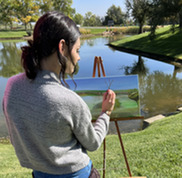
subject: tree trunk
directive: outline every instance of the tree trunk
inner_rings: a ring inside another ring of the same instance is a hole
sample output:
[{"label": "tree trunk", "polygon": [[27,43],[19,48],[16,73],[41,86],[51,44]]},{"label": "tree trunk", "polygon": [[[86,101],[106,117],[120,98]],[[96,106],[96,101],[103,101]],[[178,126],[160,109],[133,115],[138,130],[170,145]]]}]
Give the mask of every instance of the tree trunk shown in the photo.
[{"label": "tree trunk", "polygon": [[143,32],[143,24],[140,23],[139,27],[139,31],[138,34],[144,33]]},{"label": "tree trunk", "polygon": [[10,26],[13,31],[13,23],[11,23]]},{"label": "tree trunk", "polygon": [[30,21],[29,25],[30,23],[30,28],[32,31],[32,25]]},{"label": "tree trunk", "polygon": [[182,29],[182,7],[179,13],[179,25],[180,31]]}]

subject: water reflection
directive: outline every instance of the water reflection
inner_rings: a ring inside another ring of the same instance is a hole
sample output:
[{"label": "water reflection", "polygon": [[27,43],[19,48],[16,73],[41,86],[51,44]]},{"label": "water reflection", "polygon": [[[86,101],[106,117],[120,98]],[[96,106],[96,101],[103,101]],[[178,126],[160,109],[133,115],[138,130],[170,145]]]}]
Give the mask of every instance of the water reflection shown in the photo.
[{"label": "water reflection", "polygon": [[139,76],[143,75],[147,75],[147,74],[149,71],[148,67],[146,66],[143,58],[141,57],[143,56],[138,56],[138,61],[134,61],[133,65],[131,66],[124,66],[120,69],[124,68],[124,71],[125,75],[136,74],[140,75]]},{"label": "water reflection", "polygon": [[174,78],[178,77],[177,76],[177,74],[182,72],[182,68],[180,67],[174,66],[173,77]]},{"label": "water reflection", "polygon": [[96,45],[96,41],[93,39],[88,39],[86,40],[82,40],[82,44],[80,45],[84,45],[86,42],[86,46],[87,45],[91,47],[95,45]]},{"label": "water reflection", "polygon": [[16,42],[3,42],[5,43],[1,43],[0,56],[0,76],[7,78],[18,73],[22,72],[23,70],[20,64],[20,59],[21,51],[19,47],[18,47]]},{"label": "water reflection", "polygon": [[167,114],[171,112],[174,112],[182,103],[182,80],[178,78],[171,76],[173,75],[165,74],[164,72],[156,71],[146,76],[140,76],[139,80],[140,82],[140,97],[141,101],[142,109],[145,114],[150,116],[151,114],[153,115],[161,113],[163,114]]},{"label": "water reflection", "polygon": [[[102,35],[101,37],[95,36],[93,37],[85,37],[81,38],[81,46],[84,45],[86,45],[92,47],[98,45],[99,43],[98,39],[101,38],[99,39],[103,39]],[[117,40],[121,39],[125,36],[121,35],[115,35],[111,36],[108,36],[104,37],[106,40],[107,38],[107,43],[103,44],[105,45]],[[109,47],[111,49],[109,50],[115,51],[113,48]]]},{"label": "water reflection", "polygon": [[174,67],[173,75],[167,74],[163,72],[159,71],[155,71],[151,73],[149,73],[149,69],[146,65],[144,59],[143,60],[141,56],[138,56],[138,60],[137,62],[135,61],[131,66],[127,66],[127,65],[122,67],[121,70],[124,70],[125,75],[138,74],[139,78],[140,92],[140,101],[142,112],[142,113],[145,117],[150,116],[161,113],[162,114],[166,114],[175,111],[182,103],[182,79],[180,79],[176,77],[177,73],[182,71],[182,68]]}]

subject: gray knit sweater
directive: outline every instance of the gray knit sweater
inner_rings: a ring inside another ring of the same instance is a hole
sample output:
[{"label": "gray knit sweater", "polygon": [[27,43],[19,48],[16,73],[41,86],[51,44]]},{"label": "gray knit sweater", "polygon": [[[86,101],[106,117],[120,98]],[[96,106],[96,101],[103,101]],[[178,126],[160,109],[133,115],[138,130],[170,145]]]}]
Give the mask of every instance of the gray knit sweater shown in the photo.
[{"label": "gray knit sweater", "polygon": [[89,162],[89,158],[85,150],[93,151],[99,148],[103,140],[107,133],[109,125],[109,117],[103,113],[99,116],[94,126],[92,125],[91,120],[92,118],[87,105],[76,93],[66,88],[60,84],[60,81],[54,73],[47,71],[40,71],[34,81],[29,80],[24,73],[11,77],[8,81],[3,100],[3,106],[11,141],[15,149],[18,158],[22,166],[50,174],[65,174],[77,171],[85,167]]}]

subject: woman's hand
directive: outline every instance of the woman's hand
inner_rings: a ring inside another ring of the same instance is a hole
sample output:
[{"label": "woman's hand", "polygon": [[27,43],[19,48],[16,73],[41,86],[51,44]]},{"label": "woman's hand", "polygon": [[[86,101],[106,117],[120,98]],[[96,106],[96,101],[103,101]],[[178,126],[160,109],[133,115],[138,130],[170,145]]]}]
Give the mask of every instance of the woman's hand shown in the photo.
[{"label": "woman's hand", "polygon": [[115,94],[112,90],[108,89],[107,92],[104,93],[103,97],[102,108],[102,112],[104,112],[108,115],[110,115],[112,111],[114,108],[115,103],[115,99],[116,95]]}]

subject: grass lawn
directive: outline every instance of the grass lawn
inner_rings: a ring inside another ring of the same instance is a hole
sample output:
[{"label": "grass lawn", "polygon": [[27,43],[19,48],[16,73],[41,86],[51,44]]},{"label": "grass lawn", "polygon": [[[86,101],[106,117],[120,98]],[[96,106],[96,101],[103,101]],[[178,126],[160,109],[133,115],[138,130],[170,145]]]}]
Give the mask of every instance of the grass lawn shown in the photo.
[{"label": "grass lawn", "polygon": [[[182,177],[182,129],[182,113],[174,116],[171,116],[155,122],[145,130],[133,133],[123,134],[122,137],[131,171],[133,176],[147,176],[147,178],[178,178]],[[108,135],[106,139],[106,178],[118,178],[123,176],[128,177],[127,171],[117,135]],[[25,169],[20,166],[14,152],[13,148],[10,144],[4,143],[0,143],[0,178],[15,178],[13,177],[21,178],[25,177],[26,178],[31,177],[31,170]],[[94,152],[90,152],[88,153],[92,160],[94,165],[100,172],[102,175],[102,163],[103,159],[102,154],[102,146],[100,149]]]},{"label": "grass lawn", "polygon": [[[16,30],[18,31],[14,30],[15,31],[11,30],[3,30],[5,31],[0,31],[0,39],[5,39],[10,38],[14,39],[12,38],[22,38],[25,34],[27,37],[27,34],[25,30]],[[106,29],[106,27],[102,27],[104,28],[97,28],[99,29],[95,28],[88,28],[85,30],[90,32],[89,33],[94,35],[98,34],[102,34]]]},{"label": "grass lawn", "polygon": [[14,31],[8,30],[10,31],[0,31],[0,38],[21,38],[25,35],[27,35],[26,31]]},{"label": "grass lawn", "polygon": [[87,28],[91,31],[91,34],[101,34],[106,31],[106,27],[102,27],[104,28],[97,28],[99,29],[95,28],[89,28],[91,29]]},{"label": "grass lawn", "polygon": [[174,34],[171,30],[171,26],[167,26],[167,27],[157,29],[156,33],[156,37],[155,39],[151,41],[148,35],[149,35],[149,32],[144,33],[139,35],[136,35],[129,37],[123,39],[115,42],[112,42],[111,44],[117,47],[123,47],[128,49],[132,49],[139,50],[144,52],[148,52],[152,53],[157,54],[168,56],[179,59],[182,59],[182,48],[181,50],[182,42],[182,31],[179,30],[176,26]]}]

